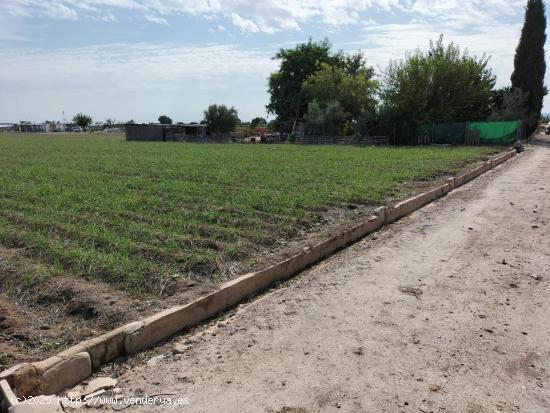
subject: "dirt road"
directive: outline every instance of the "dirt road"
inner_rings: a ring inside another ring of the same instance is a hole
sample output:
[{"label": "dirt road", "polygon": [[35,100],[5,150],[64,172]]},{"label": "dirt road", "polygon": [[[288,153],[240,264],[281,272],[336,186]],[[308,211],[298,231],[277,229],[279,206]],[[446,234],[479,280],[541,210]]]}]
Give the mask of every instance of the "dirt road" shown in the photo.
[{"label": "dirt road", "polygon": [[[287,283],[229,314],[154,350],[118,378],[124,395],[151,395],[167,392],[189,400],[189,405],[177,407],[176,411],[203,412],[497,412],[550,412],[550,236],[550,143],[546,141],[452,194],[338,254]],[[170,411],[170,407],[134,406],[125,411]]]}]

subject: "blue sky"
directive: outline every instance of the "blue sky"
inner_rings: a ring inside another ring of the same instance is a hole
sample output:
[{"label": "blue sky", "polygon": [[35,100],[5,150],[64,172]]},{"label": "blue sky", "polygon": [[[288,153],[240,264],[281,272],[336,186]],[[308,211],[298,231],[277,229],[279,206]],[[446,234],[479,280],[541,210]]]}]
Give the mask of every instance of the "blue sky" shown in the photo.
[{"label": "blue sky", "polygon": [[[2,65],[0,72],[0,122],[60,120],[63,112],[68,120],[76,112],[90,113],[96,121],[114,117],[119,120],[154,121],[162,113],[178,121],[194,121],[202,119],[202,111],[211,103],[223,103],[235,106],[243,120],[265,115],[267,77],[278,65],[271,58],[280,47],[290,47],[311,37],[316,40],[328,38],[336,49],[365,52],[368,62],[381,74],[390,59],[399,59],[417,48],[426,49],[430,39],[435,39],[442,33],[447,41],[454,41],[474,55],[491,55],[490,64],[498,79],[498,86],[507,84],[513,67],[513,56],[522,26],[525,0],[99,0],[0,0],[0,49]],[[545,111],[550,110],[550,101],[546,100]]]}]

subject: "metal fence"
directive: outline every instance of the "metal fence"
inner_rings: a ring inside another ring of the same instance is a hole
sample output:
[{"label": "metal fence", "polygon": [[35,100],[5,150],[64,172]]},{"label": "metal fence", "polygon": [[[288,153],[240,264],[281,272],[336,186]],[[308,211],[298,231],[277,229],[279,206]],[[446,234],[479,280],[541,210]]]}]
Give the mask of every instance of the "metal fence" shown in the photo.
[{"label": "metal fence", "polygon": [[389,145],[389,136],[334,136],[312,135],[298,135],[291,143],[303,145],[346,145],[367,146],[371,145],[376,146],[384,146]]},{"label": "metal fence", "polygon": [[179,142],[202,143],[231,143],[230,134],[206,135],[198,135],[176,134],[166,136],[165,140],[169,142]]}]

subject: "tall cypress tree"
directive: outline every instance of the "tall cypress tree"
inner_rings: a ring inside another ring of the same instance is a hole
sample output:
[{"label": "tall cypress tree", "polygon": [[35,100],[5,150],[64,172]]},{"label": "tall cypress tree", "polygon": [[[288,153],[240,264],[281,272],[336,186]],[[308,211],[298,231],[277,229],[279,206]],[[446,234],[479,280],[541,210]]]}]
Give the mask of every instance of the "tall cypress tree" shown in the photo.
[{"label": "tall cypress tree", "polygon": [[526,8],[525,19],[519,44],[516,50],[514,63],[515,67],[511,78],[512,86],[521,89],[528,95],[527,102],[527,121],[529,129],[533,132],[540,117],[543,104],[543,99],[547,92],[544,82],[546,67],[544,46],[546,41],[546,24],[545,7],[542,0],[528,0]]}]

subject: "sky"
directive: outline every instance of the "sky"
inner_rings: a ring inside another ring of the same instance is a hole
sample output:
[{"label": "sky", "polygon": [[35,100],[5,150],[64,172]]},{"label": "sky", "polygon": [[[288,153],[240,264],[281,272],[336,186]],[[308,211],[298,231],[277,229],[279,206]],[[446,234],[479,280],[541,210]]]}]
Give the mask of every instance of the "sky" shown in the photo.
[{"label": "sky", "polygon": [[[183,122],[200,121],[204,109],[211,103],[234,105],[243,121],[259,116],[267,116],[264,106],[268,103],[267,82],[268,75],[277,69],[278,62],[271,57],[281,48],[288,48],[311,38],[315,40],[329,39],[335,48],[349,52],[362,51],[380,76],[391,59],[401,59],[418,48],[424,50],[443,33],[446,42],[452,41],[476,56],[488,55],[498,86],[507,86],[513,67],[513,58],[523,23],[525,0],[0,0],[0,122],[68,120],[77,112],[89,113],[97,122],[110,118],[122,121],[152,122],[162,114]],[[550,112],[550,99],[546,98],[544,112]]]}]

